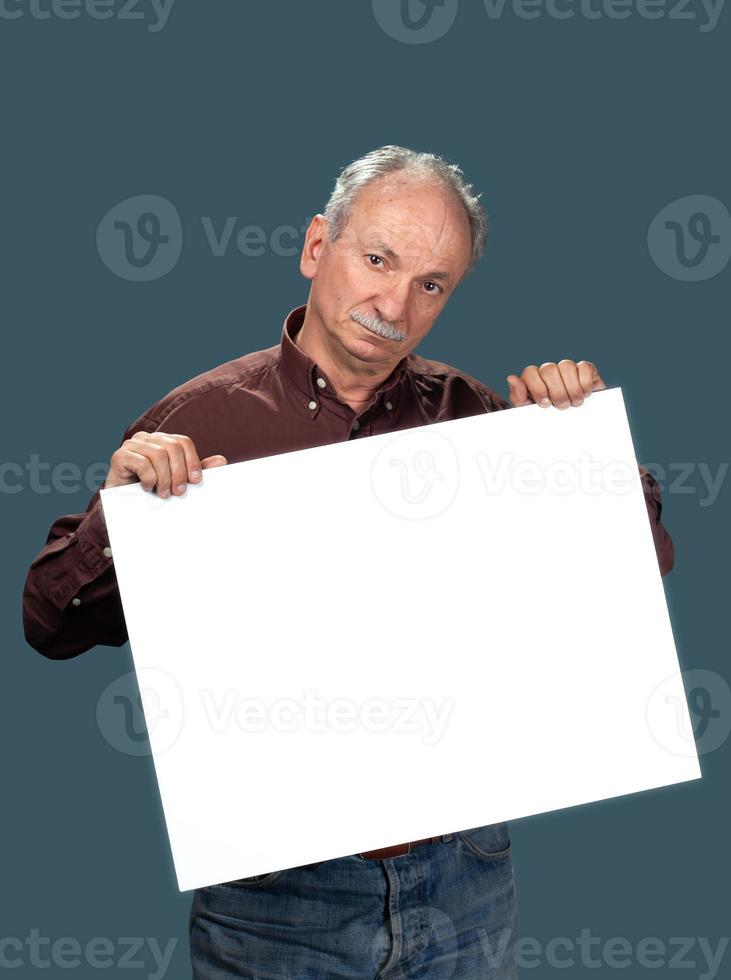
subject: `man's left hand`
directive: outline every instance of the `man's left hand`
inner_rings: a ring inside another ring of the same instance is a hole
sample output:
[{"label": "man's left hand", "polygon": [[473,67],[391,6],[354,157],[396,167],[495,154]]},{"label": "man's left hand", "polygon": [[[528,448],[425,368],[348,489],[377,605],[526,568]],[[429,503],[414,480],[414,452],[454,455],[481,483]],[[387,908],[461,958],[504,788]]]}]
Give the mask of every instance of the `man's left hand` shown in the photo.
[{"label": "man's left hand", "polygon": [[575,362],[569,358],[556,362],[545,362],[538,367],[534,364],[526,367],[520,377],[512,374],[507,376],[509,387],[509,397],[513,408],[535,403],[543,407],[553,405],[561,410],[572,406],[579,407],[592,392],[607,388],[593,363],[585,360]]}]

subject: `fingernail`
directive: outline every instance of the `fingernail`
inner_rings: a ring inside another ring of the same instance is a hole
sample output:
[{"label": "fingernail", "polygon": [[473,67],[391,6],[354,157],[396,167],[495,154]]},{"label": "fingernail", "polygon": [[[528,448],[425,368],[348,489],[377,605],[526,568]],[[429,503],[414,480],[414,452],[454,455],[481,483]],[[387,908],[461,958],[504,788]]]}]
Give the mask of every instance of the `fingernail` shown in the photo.
[{"label": "fingernail", "polygon": [[181,494],[185,492],[186,486],[185,484],[180,484],[175,487],[175,492]]},{"label": "fingernail", "polygon": [[191,471],[190,476],[191,480],[197,480],[201,478],[201,471],[196,469]]},{"label": "fingernail", "polygon": [[542,398],[544,399],[541,399],[540,404],[545,407],[547,407],[551,404],[550,399],[546,398]]},{"label": "fingernail", "polygon": [[163,497],[164,498],[169,496],[171,492],[167,489],[162,489],[164,490],[159,491],[159,496]]}]

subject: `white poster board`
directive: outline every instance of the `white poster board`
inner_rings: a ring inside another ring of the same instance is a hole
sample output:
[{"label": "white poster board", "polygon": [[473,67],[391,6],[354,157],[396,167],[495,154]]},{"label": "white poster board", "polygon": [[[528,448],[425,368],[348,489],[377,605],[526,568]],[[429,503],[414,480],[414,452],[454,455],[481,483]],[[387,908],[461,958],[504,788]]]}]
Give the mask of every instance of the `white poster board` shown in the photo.
[{"label": "white poster board", "polygon": [[[134,484],[101,492],[137,677],[146,704],[152,692],[156,710],[145,715],[179,887],[184,890],[700,778],[698,756],[673,752],[673,731],[690,719],[621,389],[595,392],[579,409],[522,407],[209,469],[182,497],[162,499]],[[675,698],[672,709],[656,708],[661,685],[663,702]]]}]

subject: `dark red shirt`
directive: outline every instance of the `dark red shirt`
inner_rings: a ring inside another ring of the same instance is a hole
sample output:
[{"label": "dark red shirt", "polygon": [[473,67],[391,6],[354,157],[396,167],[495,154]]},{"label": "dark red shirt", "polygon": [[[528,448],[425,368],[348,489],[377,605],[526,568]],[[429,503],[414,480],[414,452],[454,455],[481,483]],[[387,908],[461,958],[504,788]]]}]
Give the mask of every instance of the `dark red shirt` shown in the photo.
[{"label": "dark red shirt", "polygon": [[[306,306],[292,310],[284,321],[281,344],[237,358],[199,375],[172,390],[128,427],[119,445],[138,431],[186,434],[191,438],[201,459],[220,453],[231,463],[509,408],[511,404],[473,377],[448,365],[412,354],[405,356],[359,414],[338,398],[328,378],[292,340],[303,322]],[[122,646],[128,638],[98,489],[82,514],[63,515],[52,524],[45,545],[31,565],[23,592],[23,618],[26,641],[37,651],[52,659],[69,659],[97,645]],[[662,575],[671,570],[674,562],[673,542],[660,521],[661,503],[659,486],[650,473],[640,467],[648,512]]]}]

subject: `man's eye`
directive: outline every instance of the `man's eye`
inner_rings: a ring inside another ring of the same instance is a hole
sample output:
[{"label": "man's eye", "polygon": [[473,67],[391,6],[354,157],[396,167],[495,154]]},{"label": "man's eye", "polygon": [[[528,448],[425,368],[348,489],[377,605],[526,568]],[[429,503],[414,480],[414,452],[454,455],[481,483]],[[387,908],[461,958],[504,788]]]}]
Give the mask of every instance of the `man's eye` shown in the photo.
[{"label": "man's eye", "polygon": [[[424,284],[426,288],[426,286],[433,286],[437,292],[441,292],[442,290],[440,286],[433,282],[429,281]],[[434,290],[428,290],[429,294],[433,295],[435,294]]]},{"label": "man's eye", "polygon": [[[383,261],[380,256],[379,256],[375,254],[372,254],[368,255],[369,260],[370,260],[374,259],[381,263],[383,262]],[[373,262],[371,262],[371,265],[373,265]]]}]

